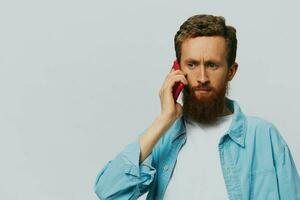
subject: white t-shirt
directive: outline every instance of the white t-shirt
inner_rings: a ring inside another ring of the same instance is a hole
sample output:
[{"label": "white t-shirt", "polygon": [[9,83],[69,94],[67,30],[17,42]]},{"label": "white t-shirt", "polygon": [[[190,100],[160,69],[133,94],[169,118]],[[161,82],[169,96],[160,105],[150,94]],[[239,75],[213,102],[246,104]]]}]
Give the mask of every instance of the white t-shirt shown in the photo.
[{"label": "white t-shirt", "polygon": [[213,125],[210,126],[197,123],[186,118],[185,121],[187,138],[186,142],[182,147],[178,155],[176,164],[171,178],[166,190],[164,197],[165,200],[200,200],[228,199],[224,180],[222,172],[218,147],[219,140],[229,128],[231,123],[233,114],[230,115],[219,117],[218,121]]}]

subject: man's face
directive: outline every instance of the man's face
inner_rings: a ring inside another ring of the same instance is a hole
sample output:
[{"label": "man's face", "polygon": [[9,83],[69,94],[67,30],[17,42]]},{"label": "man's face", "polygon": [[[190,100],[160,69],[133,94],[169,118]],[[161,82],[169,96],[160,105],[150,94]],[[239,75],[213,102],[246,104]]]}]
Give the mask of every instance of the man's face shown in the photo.
[{"label": "man's face", "polygon": [[227,90],[228,81],[232,80],[237,68],[237,64],[232,65],[230,69],[228,69],[227,62],[227,54],[226,43],[224,37],[218,36],[203,36],[199,37],[186,39],[182,44],[181,49],[181,60],[180,62],[181,70],[187,74],[188,85],[186,85],[183,91],[183,115],[187,116],[195,121],[203,123],[212,123],[216,121],[218,116],[220,116],[224,110],[224,103]]}]

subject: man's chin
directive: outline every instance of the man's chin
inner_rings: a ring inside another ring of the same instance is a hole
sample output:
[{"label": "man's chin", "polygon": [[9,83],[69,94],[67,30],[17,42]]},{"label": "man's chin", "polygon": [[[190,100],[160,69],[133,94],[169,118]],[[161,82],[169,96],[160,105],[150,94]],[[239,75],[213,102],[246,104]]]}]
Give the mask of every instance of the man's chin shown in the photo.
[{"label": "man's chin", "polygon": [[201,123],[205,123],[207,124],[214,123],[223,110],[223,101],[225,96],[221,95],[222,96],[218,96],[216,92],[212,91],[206,92],[207,93],[196,91],[194,93],[190,93],[191,95],[188,93],[185,93],[185,97],[183,100],[183,115],[188,117],[193,120]]}]

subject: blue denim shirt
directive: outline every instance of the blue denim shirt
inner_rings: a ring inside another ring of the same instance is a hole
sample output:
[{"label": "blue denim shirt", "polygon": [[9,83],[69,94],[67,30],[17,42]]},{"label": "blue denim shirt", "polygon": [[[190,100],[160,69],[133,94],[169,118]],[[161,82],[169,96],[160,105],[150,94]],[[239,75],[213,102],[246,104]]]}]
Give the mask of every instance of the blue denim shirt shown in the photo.
[{"label": "blue denim shirt", "polygon": [[[218,146],[221,166],[229,200],[247,200],[251,199],[272,200],[300,200],[300,181],[295,164],[288,146],[280,134],[277,128],[271,123],[263,119],[256,117],[244,115],[236,101],[226,98],[226,102],[233,114],[232,122],[228,130],[220,139]],[[178,153],[185,143],[186,139],[186,130],[183,116],[176,120],[173,124],[159,140],[148,157],[139,165],[140,147],[139,142],[139,138],[146,130],[143,131],[136,140],[126,146],[114,159],[109,161],[100,172],[96,179],[94,190],[100,199],[105,200],[107,199],[122,200],[136,199],[143,194],[148,191],[147,200],[157,199],[162,200],[175,166]],[[195,172],[195,177],[199,172]]]}]

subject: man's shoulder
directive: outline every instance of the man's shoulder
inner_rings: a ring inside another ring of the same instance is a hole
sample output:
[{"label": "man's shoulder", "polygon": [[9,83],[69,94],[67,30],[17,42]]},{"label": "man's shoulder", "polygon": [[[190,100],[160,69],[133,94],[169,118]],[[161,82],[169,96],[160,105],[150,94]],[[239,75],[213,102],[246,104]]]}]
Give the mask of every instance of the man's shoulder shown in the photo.
[{"label": "man's shoulder", "polygon": [[256,141],[259,140],[266,142],[269,141],[272,143],[274,143],[281,146],[286,144],[285,141],[280,133],[280,132],[273,122],[270,121],[266,119],[256,116],[246,116],[247,122],[247,134],[248,136],[256,138]]},{"label": "man's shoulder", "polygon": [[249,115],[246,115],[247,123],[248,126],[259,127],[270,127],[275,125],[270,121],[261,117]]},{"label": "man's shoulder", "polygon": [[260,133],[272,133],[276,132],[279,133],[278,129],[277,128],[274,123],[268,120],[261,117],[255,116],[251,116],[247,115],[246,117],[247,121],[247,128],[248,132],[250,131]]}]

